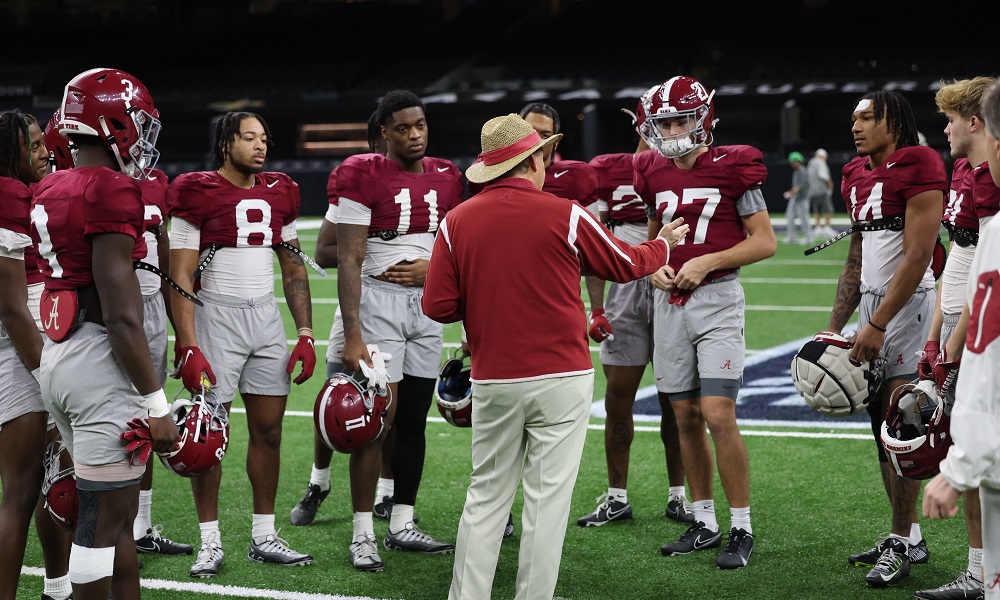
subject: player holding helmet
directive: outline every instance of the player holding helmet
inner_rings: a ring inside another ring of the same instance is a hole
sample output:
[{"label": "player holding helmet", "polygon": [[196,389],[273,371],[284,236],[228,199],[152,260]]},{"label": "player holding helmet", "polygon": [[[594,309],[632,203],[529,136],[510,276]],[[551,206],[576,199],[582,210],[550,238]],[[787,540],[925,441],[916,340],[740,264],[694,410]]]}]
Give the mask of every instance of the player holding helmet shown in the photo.
[{"label": "player holding helmet", "polygon": [[116,599],[139,599],[138,565],[131,527],[144,465],[130,458],[119,438],[125,422],[147,418],[154,451],[169,451],[177,439],[177,428],[169,417],[167,401],[154,369],[144,331],[142,297],[132,262],[145,251],[142,235],[144,210],[137,180],[147,177],[158,157],[155,145],[160,126],[151,96],[143,84],[132,75],[115,69],[94,69],[77,75],[66,86],[61,106],[60,134],[69,137],[78,147],[76,168],[48,175],[38,187],[31,209],[31,230],[45,282],[41,310],[46,334],[55,342],[43,348],[39,373],[41,393],[73,458],[80,506],[79,520],[70,556],[70,575],[75,599],[105,599],[113,586]]},{"label": "player holding helmet", "polygon": [[706,423],[715,443],[719,474],[731,509],[731,528],[728,543],[716,561],[719,568],[741,568],[747,564],[753,549],[753,532],[750,519],[748,457],[736,420],[736,400],[742,378],[745,354],[743,289],[736,278],[741,267],[773,256],[777,245],[760,187],[767,176],[760,150],[747,146],[713,146],[714,94],[693,78],[677,75],[663,83],[656,92],[643,98],[646,143],[654,150],[635,155],[634,188],[646,203],[650,232],[656,232],[661,224],[682,216],[692,228],[670,256],[669,264],[649,276],[653,285],[664,293],[655,296],[653,363],[658,392],[666,394],[675,412],[695,521],[680,538],[661,547],[663,555],[674,556],[721,545],[721,534],[714,509],[712,452],[706,432]]},{"label": "player holding helmet", "polygon": [[869,586],[880,587],[897,583],[908,575],[911,562],[926,562],[928,554],[917,523],[915,502],[920,483],[900,476],[891,467],[881,442],[881,428],[893,389],[917,378],[917,353],[926,341],[935,299],[934,279],[930,266],[942,214],[943,192],[947,186],[943,162],[935,150],[918,145],[915,122],[908,100],[894,91],[881,91],[865,94],[858,102],[852,114],[852,131],[858,156],[843,168],[842,195],[849,200],[853,225],[850,247],[827,330],[839,333],[860,304],[859,330],[853,341],[852,357],[859,360],[872,360],[882,356],[886,364],[885,381],[881,396],[868,405],[883,479],[892,510],[891,535],[871,549],[849,556],[851,565],[872,567],[865,578]]}]

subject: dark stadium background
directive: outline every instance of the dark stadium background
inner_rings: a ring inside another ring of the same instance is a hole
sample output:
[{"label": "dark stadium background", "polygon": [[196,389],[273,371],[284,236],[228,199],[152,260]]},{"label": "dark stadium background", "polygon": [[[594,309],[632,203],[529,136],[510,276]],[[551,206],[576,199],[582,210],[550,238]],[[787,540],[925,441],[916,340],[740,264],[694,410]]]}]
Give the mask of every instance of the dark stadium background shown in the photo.
[{"label": "dark stadium background", "polygon": [[947,17],[948,6],[928,2],[803,0],[756,2],[703,2],[600,0],[226,0],[217,2],[180,0],[8,0],[0,3],[4,34],[0,38],[0,109],[19,107],[46,121],[58,104],[65,81],[84,69],[100,66],[121,68],[138,76],[152,91],[163,120],[160,166],[170,175],[207,168],[213,118],[228,109],[256,110],[270,123],[275,143],[268,169],[289,172],[302,186],[303,215],[321,215],[326,208],[325,183],[329,171],[354,149],[307,151],[303,141],[363,141],[361,130],[307,137],[303,125],[364,123],[380,96],[394,87],[412,89],[427,100],[430,154],[451,159],[463,169],[476,157],[480,125],[490,117],[519,110],[529,98],[550,103],[560,112],[566,136],[559,149],[564,158],[588,160],[598,153],[632,151],[637,140],[621,108],[634,109],[639,93],[674,74],[690,74],[717,91],[717,144],[746,143],[763,149],[770,173],[764,192],[773,212],[784,213],[781,192],[791,185],[785,155],[795,149],[809,156],[818,147],[828,148],[834,173],[853,155],[848,119],[858,97],[866,90],[890,86],[905,92],[914,107],[920,130],[949,163],[943,118],[934,111],[933,94],[939,80],[998,73],[985,28],[973,12],[965,19]]}]

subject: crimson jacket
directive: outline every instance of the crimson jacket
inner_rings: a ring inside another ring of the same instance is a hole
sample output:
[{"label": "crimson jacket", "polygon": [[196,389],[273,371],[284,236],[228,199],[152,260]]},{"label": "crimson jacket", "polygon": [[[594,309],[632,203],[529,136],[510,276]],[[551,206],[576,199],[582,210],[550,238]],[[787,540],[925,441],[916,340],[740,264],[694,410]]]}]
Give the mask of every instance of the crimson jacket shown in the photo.
[{"label": "crimson jacket", "polygon": [[579,204],[541,191],[525,178],[507,178],[498,180],[450,212],[440,226],[428,268],[422,301],[423,312],[431,319],[444,323],[463,321],[472,355],[471,379],[478,383],[512,382],[583,374],[593,372],[580,284],[580,275],[591,274],[606,280],[624,283],[647,275],[666,264],[669,252],[665,239],[657,238],[634,247],[618,239]]}]

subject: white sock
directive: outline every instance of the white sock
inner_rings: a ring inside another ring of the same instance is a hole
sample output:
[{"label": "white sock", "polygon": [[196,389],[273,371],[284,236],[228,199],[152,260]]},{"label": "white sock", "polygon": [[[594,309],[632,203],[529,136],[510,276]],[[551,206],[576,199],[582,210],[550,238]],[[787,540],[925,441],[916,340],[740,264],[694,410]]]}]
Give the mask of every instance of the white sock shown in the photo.
[{"label": "white sock", "polygon": [[701,521],[709,530],[716,531],[720,530],[716,518],[713,499],[706,500],[694,501],[692,506],[696,522]]},{"label": "white sock", "polygon": [[908,543],[911,545],[916,545],[923,539],[922,536],[919,523],[912,523]]},{"label": "white sock", "polygon": [[749,506],[744,508],[730,508],[731,518],[731,527],[735,529],[743,529],[751,534],[753,534],[750,517],[750,510]]},{"label": "white sock", "polygon": [[263,544],[266,540],[267,536],[276,534],[274,523],[275,523],[275,514],[252,514],[252,537],[255,544]]},{"label": "white sock", "polygon": [[982,570],[983,568],[982,562],[983,554],[983,548],[975,548],[969,547],[969,558],[968,569],[970,574],[978,581],[982,582],[983,576]]},{"label": "white sock", "polygon": [[685,502],[686,498],[686,493],[685,488],[682,484],[681,486],[669,486],[668,499],[678,498]]},{"label": "white sock", "polygon": [[310,479],[310,484],[319,486],[322,492],[330,489],[330,467],[323,469],[318,469],[313,463]]},{"label": "white sock", "polygon": [[393,532],[398,532],[405,528],[406,524],[413,522],[414,511],[414,507],[410,505],[394,504],[389,526],[389,530]]},{"label": "white sock", "polygon": [[381,502],[383,498],[387,496],[391,498],[394,494],[394,479],[390,479],[379,477],[377,485],[376,502]]},{"label": "white sock", "polygon": [[373,520],[373,512],[355,512],[353,515],[353,522],[354,532],[353,539],[357,539],[359,535],[369,534],[374,537]]},{"label": "white sock", "polygon": [[627,490],[624,488],[617,488],[609,487],[608,492],[608,500],[614,500],[619,502],[628,503]]},{"label": "white sock", "polygon": [[151,527],[151,516],[152,490],[140,490],[139,495],[138,511],[133,524],[133,539],[137,540],[145,536],[147,532]]},{"label": "white sock", "polygon": [[213,541],[221,547],[221,535],[219,527],[219,520],[208,522],[203,522],[199,523],[202,544],[207,544]]},{"label": "white sock", "polygon": [[68,573],[61,577],[53,579],[44,578],[44,584],[43,593],[51,597],[55,600],[66,600],[72,594],[72,588],[69,575]]}]

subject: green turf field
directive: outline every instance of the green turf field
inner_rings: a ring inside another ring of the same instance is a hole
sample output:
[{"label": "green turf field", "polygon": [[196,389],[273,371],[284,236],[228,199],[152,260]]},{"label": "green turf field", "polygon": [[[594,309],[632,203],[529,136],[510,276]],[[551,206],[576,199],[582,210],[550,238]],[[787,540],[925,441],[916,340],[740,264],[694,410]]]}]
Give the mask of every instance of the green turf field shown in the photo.
[{"label": "green turf field", "polygon": [[[954,579],[967,565],[967,541],[962,513],[953,521],[921,521],[933,557],[927,565],[914,565],[912,575],[900,587],[881,591],[864,587],[864,570],[848,567],[846,555],[873,545],[889,528],[889,515],[871,439],[852,429],[853,439],[794,436],[797,431],[820,433],[831,430],[782,427],[783,436],[768,435],[778,428],[744,427],[751,465],[751,503],[756,547],[749,567],[731,573],[715,569],[716,550],[669,558],[662,557],[658,547],[682,534],[684,527],[663,517],[667,488],[662,448],[655,424],[637,423],[628,491],[636,519],[589,530],[575,526],[575,518],[594,509],[594,498],[607,489],[601,420],[593,419],[573,500],[556,596],[575,600],[632,599],[912,598],[914,589],[934,587]],[[319,345],[317,374],[303,386],[293,386],[284,427],[281,479],[277,501],[277,524],[293,549],[313,553],[316,564],[292,568],[252,563],[245,557],[251,523],[251,490],[245,474],[245,415],[234,411],[221,493],[220,521],[226,560],[220,575],[210,580],[193,580],[186,575],[193,557],[144,556],[143,597],[156,600],[229,598],[233,597],[445,599],[451,578],[453,556],[421,556],[382,550],[384,573],[356,573],[348,561],[347,548],[352,531],[346,455],[337,455],[332,466],[332,491],[313,526],[299,529],[288,524],[288,513],[306,489],[312,458],[312,404],[322,384],[324,345]],[[748,350],[757,352],[825,329],[848,243],[844,241],[816,255],[803,258],[803,247],[779,245],[777,256],[741,271],[747,302],[746,330]],[[471,431],[449,426],[433,411],[427,431],[428,453],[417,511],[421,527],[437,538],[454,541],[469,476]],[[162,524],[167,537],[197,545],[199,533],[188,482],[160,468],[154,478],[153,524]],[[503,543],[493,598],[513,599],[520,527],[520,496],[514,503],[516,535]],[[328,333],[336,303],[336,271],[326,278],[312,277],[314,329],[321,339]],[[38,599],[42,588],[40,550],[32,529],[18,599]],[[729,516],[724,494],[716,478],[716,509],[721,527],[728,530]],[[596,353],[595,401],[603,398],[604,384]],[[303,247],[311,252],[317,230],[302,229]],[[448,326],[445,341],[454,345],[459,339],[458,326]],[[285,310],[288,338],[295,338],[293,323]],[[376,520],[376,535],[384,534],[385,522]],[[167,394],[172,395],[180,386],[171,379]],[[654,383],[650,369],[642,385]]]}]

